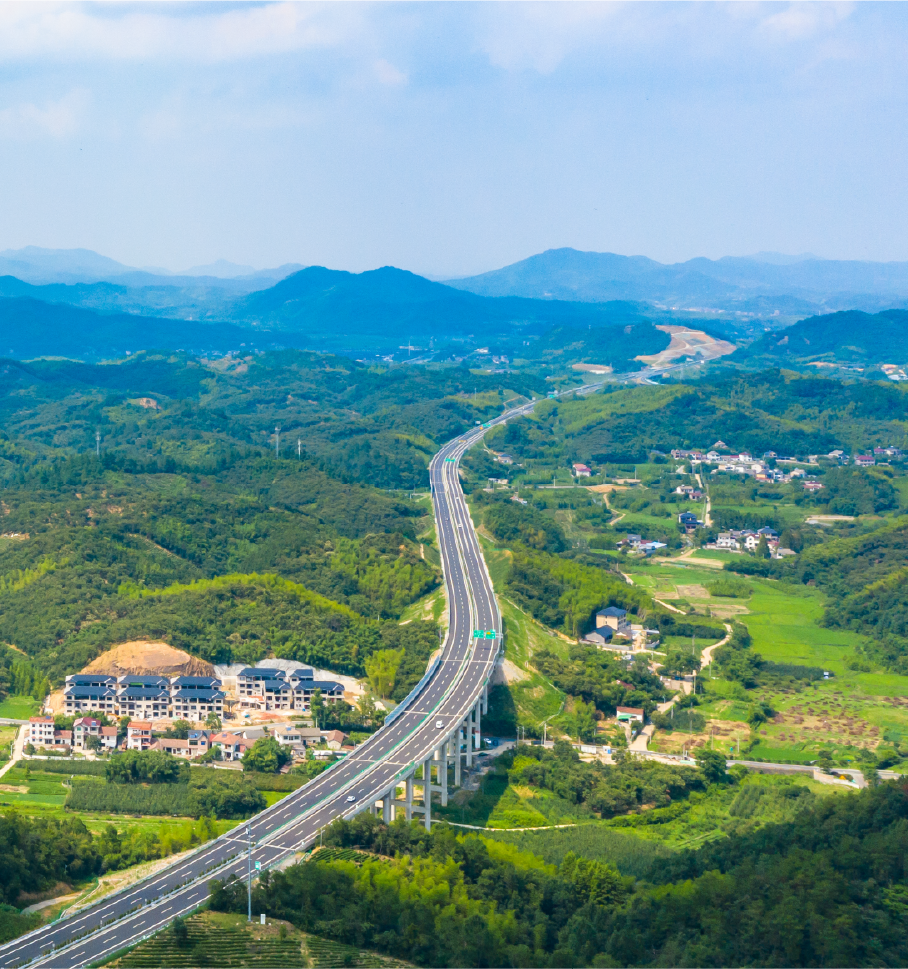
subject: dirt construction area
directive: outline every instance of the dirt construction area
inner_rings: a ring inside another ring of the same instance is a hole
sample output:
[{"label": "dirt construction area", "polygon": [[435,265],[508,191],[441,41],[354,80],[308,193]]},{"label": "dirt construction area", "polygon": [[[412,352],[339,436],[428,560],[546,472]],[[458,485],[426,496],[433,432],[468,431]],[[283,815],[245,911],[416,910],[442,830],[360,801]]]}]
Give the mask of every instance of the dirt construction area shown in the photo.
[{"label": "dirt construction area", "polygon": [[128,674],[174,676],[180,675],[197,676],[214,676],[214,669],[212,665],[183,651],[161,642],[139,641],[130,641],[115,646],[100,655],[84,668],[83,672],[92,672],[118,676]]},{"label": "dirt construction area", "polygon": [[677,325],[657,325],[657,329],[669,334],[671,338],[669,346],[658,354],[637,356],[636,359],[649,366],[663,366],[686,357],[699,359],[705,361],[714,359],[734,352],[736,346],[728,341],[720,340],[703,332]]}]

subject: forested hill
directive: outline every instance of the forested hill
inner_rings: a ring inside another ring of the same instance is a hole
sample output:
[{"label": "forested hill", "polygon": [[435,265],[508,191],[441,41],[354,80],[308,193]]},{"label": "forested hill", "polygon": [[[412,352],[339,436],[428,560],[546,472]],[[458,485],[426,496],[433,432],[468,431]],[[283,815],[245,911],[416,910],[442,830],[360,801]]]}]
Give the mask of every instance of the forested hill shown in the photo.
[{"label": "forested hill", "polygon": [[837,447],[856,454],[865,448],[904,442],[903,422],[908,418],[908,394],[899,385],[874,382],[846,382],[769,369],[757,374],[702,381],[697,384],[617,389],[583,398],[542,402],[531,417],[515,421],[491,433],[488,446],[511,452],[518,458],[558,458],[563,462],[643,461],[654,448],[666,454],[674,448],[707,448],[722,439],[732,449],[759,455],[771,450],[781,454],[825,454]]},{"label": "forested hill", "polygon": [[555,326],[594,327],[624,325],[645,319],[626,304],[592,304],[511,297],[498,299],[470,294],[390,266],[358,274],[312,266],[286,278],[269,289],[252,294],[238,301],[231,318],[285,332],[304,334],[316,345],[337,349],[353,346],[384,346],[416,340],[427,346],[429,341],[474,336],[483,341],[493,339],[510,341],[521,334],[539,334]]},{"label": "forested hill", "polygon": [[94,365],[70,361],[0,361],[0,464],[27,465],[32,458],[94,451],[96,431],[101,433],[102,450],[158,470],[213,469],[237,448],[258,455],[273,452],[275,425],[281,426],[281,455],[297,457],[297,444],[331,474],[381,487],[412,487],[425,485],[427,462],[438,446],[476,422],[500,413],[505,401],[517,395],[546,392],[545,381],[516,374],[481,374],[459,367],[367,366],[345,358],[289,350],[206,361],[183,354],[138,354],[118,362]]},{"label": "forested hill", "polygon": [[[0,355],[23,359],[47,355],[92,359],[121,356],[137,351],[157,348],[203,353],[236,350],[242,347],[267,347],[275,342],[274,336],[262,334],[228,323],[202,323],[120,313],[104,313],[63,303],[50,303],[27,296],[5,296],[0,299]],[[281,338],[281,344],[301,345],[292,335]]]},{"label": "forested hill", "polygon": [[729,360],[764,366],[782,363],[796,363],[846,361],[867,365],[891,362],[899,364],[908,359],[908,310],[891,309],[875,314],[871,314],[854,310],[810,317],[782,330],[767,334],[745,348],[739,349]]},{"label": "forested hill", "polygon": [[92,364],[62,360],[0,361],[0,640],[26,652],[34,667],[31,676],[59,681],[116,641],[148,638],[166,641],[210,660],[251,662],[273,654],[360,676],[375,651],[392,650],[398,667],[393,694],[402,696],[423,671],[438,634],[432,621],[397,625],[405,608],[437,587],[439,579],[426,505],[380,489],[426,487],[428,461],[441,442],[502,411],[505,401],[546,388],[544,382],[513,375],[475,374],[459,366],[412,367],[367,366],[348,359],[293,350],[207,360],[180,354],[137,354],[119,362]]}]

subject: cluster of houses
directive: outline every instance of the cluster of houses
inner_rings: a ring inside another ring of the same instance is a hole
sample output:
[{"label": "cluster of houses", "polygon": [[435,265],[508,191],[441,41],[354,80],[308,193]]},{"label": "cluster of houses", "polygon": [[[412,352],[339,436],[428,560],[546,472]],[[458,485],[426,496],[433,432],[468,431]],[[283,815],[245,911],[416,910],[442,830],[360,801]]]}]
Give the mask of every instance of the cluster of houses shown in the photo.
[{"label": "cluster of houses", "polygon": [[818,465],[820,456],[844,466],[851,463],[861,467],[867,467],[879,463],[888,463],[901,460],[906,456],[900,448],[892,446],[873,448],[871,452],[850,457],[843,449],[835,449],[825,455],[808,455],[806,462],[792,456],[783,456],[772,450],[765,452],[758,458],[746,452],[732,453],[721,440],[708,451],[675,449],[670,452],[675,460],[688,460],[693,464],[713,464],[717,466],[711,473],[725,472],[752,475],[759,480],[786,482],[807,476],[807,472],[801,468],[795,468],[787,473],[775,467],[769,467],[767,462],[771,460],[776,464],[799,464]]},{"label": "cluster of houses", "polygon": [[660,542],[646,539],[638,534],[628,533],[625,538],[617,540],[616,544],[619,548],[626,547],[632,551],[646,556],[650,556],[666,548],[668,544]]},{"label": "cluster of houses", "polygon": [[190,730],[187,739],[153,738],[150,722],[132,721],[127,725],[126,749],[145,750],[158,750],[185,759],[196,759],[219,747],[221,761],[239,761],[250,747],[259,739],[270,736],[284,746],[290,747],[294,756],[298,758],[304,757],[308,748],[317,746],[322,749],[313,751],[313,756],[329,758],[340,752],[350,752],[346,734],[339,730],[327,730],[288,723],[244,727],[234,731]]},{"label": "cluster of houses", "polygon": [[335,702],[343,697],[343,685],[337,682],[316,680],[312,668],[300,667],[293,670],[247,667],[237,673],[235,696],[228,697],[219,678],[210,676],[109,675],[94,673],[80,673],[67,676],[63,697],[63,709],[68,716],[87,711],[101,712],[111,716],[153,720],[176,719],[203,721],[212,713],[220,717],[234,708],[242,710],[309,712],[312,695],[317,688],[326,702]]},{"label": "cluster of houses", "polygon": [[[115,726],[103,726],[98,718],[82,717],[75,719],[72,730],[55,729],[53,716],[30,717],[28,742],[37,749],[60,748],[84,750],[96,745],[100,750],[158,750],[186,759],[202,757],[215,747],[219,747],[222,761],[233,761],[241,759],[246,750],[262,737],[272,736],[280,743],[293,749],[294,754],[304,756],[308,747],[318,745],[324,750],[314,752],[315,756],[329,756],[346,749],[347,737],[342,731],[302,727],[290,723],[274,724],[266,726],[245,726],[235,731],[190,730],[187,739],[174,739],[154,736],[151,720],[131,720],[126,727],[126,738],[118,742],[118,732]],[[91,737],[97,738],[97,744],[89,742]]]},{"label": "cluster of houses", "polygon": [[781,558],[797,554],[788,548],[779,548],[779,534],[768,525],[756,530],[745,529],[720,532],[715,542],[704,547],[730,551],[738,551],[743,550],[752,552],[756,550],[760,543],[761,539],[765,539],[771,555],[776,558]]},{"label": "cluster of houses", "polygon": [[86,749],[90,746],[89,737],[95,737],[101,749],[117,749],[117,728],[113,726],[102,726],[100,720],[90,717],[80,717],[74,721],[72,730],[56,729],[53,716],[31,716],[29,723],[28,743],[37,748],[73,748]]},{"label": "cluster of houses", "polygon": [[598,611],[595,618],[596,628],[584,636],[581,642],[603,649],[612,650],[630,659],[636,651],[643,649],[652,644],[659,636],[658,630],[648,629],[641,624],[629,622],[626,610],[615,606],[610,606]]}]

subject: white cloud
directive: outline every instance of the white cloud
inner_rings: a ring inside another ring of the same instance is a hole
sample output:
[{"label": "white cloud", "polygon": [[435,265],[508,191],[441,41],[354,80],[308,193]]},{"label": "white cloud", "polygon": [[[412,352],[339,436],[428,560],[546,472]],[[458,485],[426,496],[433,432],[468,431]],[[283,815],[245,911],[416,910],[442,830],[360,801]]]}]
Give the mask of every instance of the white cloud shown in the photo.
[{"label": "white cloud", "polygon": [[[442,12],[440,0],[0,0],[0,63],[39,58],[71,60],[174,60],[208,63],[323,48],[360,56],[382,84],[399,85],[408,79],[391,61],[382,58],[385,35],[396,46],[409,44],[420,53],[432,48]],[[493,65],[509,70],[530,68],[545,73],[553,71],[571,51],[598,45],[637,50],[657,49],[661,45],[699,47],[702,41],[720,37],[728,24],[744,25],[789,40],[834,28],[853,12],[857,0],[468,0],[454,15],[472,44],[484,52]]]},{"label": "white cloud", "polygon": [[76,132],[89,101],[88,92],[82,89],[74,89],[56,101],[50,101],[41,106],[30,103],[25,103],[0,109],[0,134],[7,137],[20,138],[47,135],[60,140]]},{"label": "white cloud", "polygon": [[531,69],[543,74],[551,74],[571,50],[588,44],[600,36],[602,27],[620,14],[623,5],[616,2],[590,2],[526,3],[484,4],[479,11],[484,23],[478,45],[494,66],[509,70]]},{"label": "white cloud", "polygon": [[828,31],[834,28],[843,20],[849,17],[853,9],[853,4],[849,2],[796,2],[762,20],[761,26],[765,32],[785,40],[799,40],[811,37],[820,32]]},{"label": "white cloud", "polygon": [[392,87],[399,86],[406,84],[408,80],[408,76],[386,60],[380,58],[374,65],[375,75],[382,84]]},{"label": "white cloud", "polygon": [[0,62],[44,56],[81,61],[101,57],[118,60],[159,58],[206,62],[217,62],[338,45],[360,30],[360,8],[351,4],[270,3],[236,8],[193,6],[188,13],[183,5],[168,9],[167,5],[121,8],[113,4],[86,5],[15,2],[0,4]]}]

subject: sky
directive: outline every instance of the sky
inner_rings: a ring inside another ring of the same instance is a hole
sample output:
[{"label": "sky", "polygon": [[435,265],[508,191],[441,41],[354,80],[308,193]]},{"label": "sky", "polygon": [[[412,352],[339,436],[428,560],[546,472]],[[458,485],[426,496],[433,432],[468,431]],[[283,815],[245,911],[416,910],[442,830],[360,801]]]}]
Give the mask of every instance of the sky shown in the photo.
[{"label": "sky", "polygon": [[862,260],[908,260],[908,5],[899,3],[379,3],[81,4],[0,3],[0,247],[90,248],[130,265],[180,269],[221,258],[261,268],[292,262],[358,271],[391,264],[440,278],[483,272],[556,247],[645,255],[663,262],[770,251]]}]

